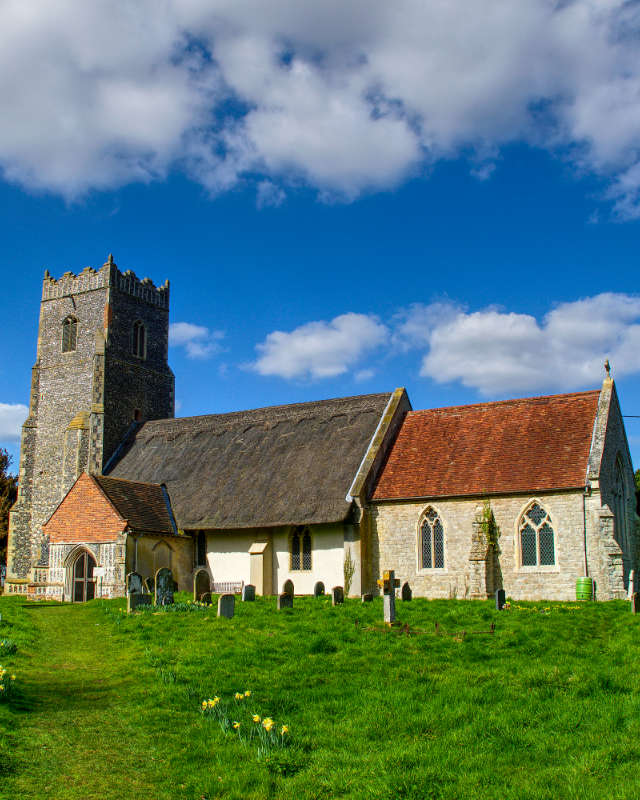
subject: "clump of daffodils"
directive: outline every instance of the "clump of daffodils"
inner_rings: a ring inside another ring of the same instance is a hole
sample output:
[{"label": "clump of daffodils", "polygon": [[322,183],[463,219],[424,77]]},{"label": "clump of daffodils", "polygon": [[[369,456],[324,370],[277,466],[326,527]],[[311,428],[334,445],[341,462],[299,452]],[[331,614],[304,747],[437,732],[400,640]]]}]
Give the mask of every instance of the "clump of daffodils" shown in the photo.
[{"label": "clump of daffodils", "polygon": [[268,755],[270,751],[276,748],[283,748],[289,744],[289,726],[285,724],[278,726],[273,718],[268,716],[263,717],[255,711],[250,709],[246,701],[252,696],[251,690],[235,691],[232,697],[235,706],[232,718],[224,700],[217,696],[202,701],[201,708],[203,715],[212,717],[217,720],[224,733],[235,733],[243,745],[256,741],[259,758]]},{"label": "clump of daffodils", "polygon": [[8,699],[11,696],[16,678],[15,674],[11,674],[0,664],[0,701]]}]

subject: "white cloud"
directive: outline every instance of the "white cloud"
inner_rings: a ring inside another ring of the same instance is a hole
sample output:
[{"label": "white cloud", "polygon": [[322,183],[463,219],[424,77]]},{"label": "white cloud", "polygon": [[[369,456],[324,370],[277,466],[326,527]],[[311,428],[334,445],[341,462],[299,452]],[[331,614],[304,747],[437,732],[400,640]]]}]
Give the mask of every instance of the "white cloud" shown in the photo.
[{"label": "white cloud", "polygon": [[286,195],[283,189],[272,182],[268,180],[263,180],[257,184],[257,198],[256,200],[258,208],[275,207],[279,207],[284,202]]},{"label": "white cloud", "polygon": [[264,342],[255,346],[260,356],[250,367],[262,375],[274,375],[289,379],[309,378],[313,379],[333,377],[345,373],[359,361],[365,354],[388,340],[389,331],[376,317],[352,312],[338,316],[330,321],[312,321],[289,332],[276,331],[268,334]]},{"label": "white cloud", "polygon": [[365,368],[355,373],[354,378],[356,382],[364,382],[369,380],[374,377],[376,373],[374,369],[370,368]]},{"label": "white cloud", "polygon": [[28,406],[21,404],[9,404],[0,402],[0,441],[11,442],[19,441],[21,433],[21,427],[23,423],[28,415]]},{"label": "white cloud", "polygon": [[220,341],[225,335],[223,331],[212,331],[206,327],[184,322],[178,322],[170,324],[169,333],[169,345],[177,347],[184,347],[188,358],[195,359],[206,359],[222,350]]},{"label": "white cloud", "polygon": [[270,0],[267,13],[263,3],[226,0],[96,0],[90,4],[76,0],[6,0],[0,7],[0,167],[9,181],[75,198],[88,190],[162,178],[172,168],[181,168],[214,192],[225,191],[241,180],[255,180],[259,198],[280,198],[281,187],[302,182],[317,188],[322,196],[353,197],[365,190],[386,188],[442,158],[471,152],[470,171],[488,180],[505,144],[518,141],[560,152],[579,170],[601,175],[609,181],[608,197],[620,218],[640,217],[640,61],[637,57],[640,7],[624,0],[520,0],[516,4],[495,0],[432,2],[400,0],[392,4],[367,0]]},{"label": "white cloud", "polygon": [[[488,309],[472,312],[458,311],[455,315],[432,324],[433,316],[437,316],[438,306],[421,308],[424,324],[421,338],[429,346],[422,362],[421,374],[439,383],[459,382],[488,396],[512,393],[570,390],[597,385],[603,374],[603,361],[609,357],[616,376],[640,372],[640,297],[621,294],[606,293],[558,305],[539,321],[531,315]],[[414,346],[421,344],[418,332],[414,329],[411,334]]]}]

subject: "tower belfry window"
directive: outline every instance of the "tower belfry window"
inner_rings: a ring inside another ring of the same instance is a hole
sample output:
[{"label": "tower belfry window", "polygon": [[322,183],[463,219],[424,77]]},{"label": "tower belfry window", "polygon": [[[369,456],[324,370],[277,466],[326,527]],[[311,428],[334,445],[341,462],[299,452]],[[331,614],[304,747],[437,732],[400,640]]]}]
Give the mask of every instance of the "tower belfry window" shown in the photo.
[{"label": "tower belfry window", "polygon": [[75,351],[77,346],[77,318],[69,316],[65,319],[62,326],[62,351],[63,353]]},{"label": "tower belfry window", "polygon": [[138,320],[133,324],[133,330],[132,351],[135,356],[142,359],[146,358],[146,332],[144,323]]}]

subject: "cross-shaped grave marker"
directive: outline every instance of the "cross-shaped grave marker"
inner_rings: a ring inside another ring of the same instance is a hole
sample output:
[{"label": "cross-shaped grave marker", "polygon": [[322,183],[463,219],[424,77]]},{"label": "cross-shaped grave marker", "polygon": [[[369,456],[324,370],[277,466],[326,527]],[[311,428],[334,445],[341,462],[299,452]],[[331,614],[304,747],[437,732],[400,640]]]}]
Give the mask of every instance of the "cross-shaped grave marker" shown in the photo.
[{"label": "cross-shaped grave marker", "polygon": [[388,570],[383,573],[383,578],[377,580],[377,584],[383,589],[384,615],[384,622],[389,624],[395,622],[395,589],[400,586],[400,580],[395,578],[395,570]]}]

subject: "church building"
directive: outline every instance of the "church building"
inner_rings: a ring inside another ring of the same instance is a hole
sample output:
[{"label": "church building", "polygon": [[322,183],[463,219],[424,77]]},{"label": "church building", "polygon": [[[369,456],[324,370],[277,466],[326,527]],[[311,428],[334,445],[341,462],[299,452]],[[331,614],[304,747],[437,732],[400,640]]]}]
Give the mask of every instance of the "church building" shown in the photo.
[{"label": "church building", "polygon": [[382,570],[393,569],[418,597],[487,598],[499,587],[515,599],[574,599],[578,577],[591,577],[599,600],[625,597],[637,568],[639,537],[633,470],[615,386],[608,372],[599,390],[414,412],[406,390],[186,418],[174,418],[174,376],[168,364],[169,282],[161,286],[118,269],[111,256],[100,269],[44,277],[36,362],[33,368],[29,412],[22,431],[18,499],[10,514],[6,593],[76,601],[124,595],[128,571],[152,578],[160,567],[170,567],[180,590],[191,590],[196,570],[206,568],[216,589],[235,592],[250,582],[262,596],[280,593],[291,582],[295,594],[311,594],[319,581],[328,589],[350,578],[349,595],[375,591]]}]

